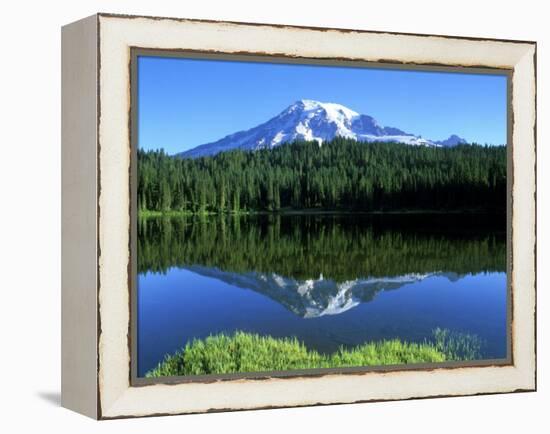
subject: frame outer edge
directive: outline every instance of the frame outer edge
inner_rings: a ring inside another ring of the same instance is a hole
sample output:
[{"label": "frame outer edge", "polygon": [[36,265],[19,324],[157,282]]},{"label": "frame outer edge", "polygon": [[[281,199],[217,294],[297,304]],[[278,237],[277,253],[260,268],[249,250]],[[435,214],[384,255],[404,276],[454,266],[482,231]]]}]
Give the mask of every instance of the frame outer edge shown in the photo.
[{"label": "frame outer edge", "polygon": [[97,209],[97,109],[98,105],[97,78],[97,15],[93,15],[62,27],[61,37],[62,53],[62,122],[61,129],[62,151],[62,302],[61,340],[62,344],[61,401],[62,406],[92,418],[98,419],[97,358]]},{"label": "frame outer edge", "polygon": [[[114,418],[129,417],[149,416],[169,414],[180,414],[200,412],[221,411],[268,408],[283,407],[290,406],[290,407],[328,404],[328,402],[307,403],[299,405],[275,405],[267,407],[252,407],[212,408],[196,411],[189,409],[186,410],[182,409],[176,412],[172,411],[164,412],[156,412],[149,410],[141,412],[136,408],[129,409],[128,407],[130,396],[126,396],[132,387],[128,387],[124,392],[113,400],[114,396],[110,396],[109,405],[105,408],[106,403],[102,403],[104,415],[97,417],[108,419]],[[472,393],[467,393],[456,395],[431,395],[419,396],[416,398],[394,398],[370,399],[348,402],[365,402],[382,400],[407,399],[416,399],[425,397],[448,396],[460,396],[499,393],[522,392],[536,390],[536,354],[525,355],[530,361],[522,366],[521,379],[515,380],[519,383],[517,387],[506,390],[492,392]],[[122,19],[126,20],[138,17],[124,16],[111,16],[107,14],[100,14],[98,17],[99,26],[103,20],[109,21],[112,19]],[[535,157],[535,165],[536,163],[536,137],[534,142],[529,141],[526,151],[528,153],[532,151]],[[108,383],[107,378],[103,378],[103,385],[99,376],[97,386],[99,391],[106,386],[111,387]],[[525,54],[532,48],[534,44],[529,42],[525,42]],[[536,105],[534,109],[535,120],[533,127],[536,135]],[[536,189],[536,178],[535,185],[528,187],[529,191]],[[535,84],[535,98],[536,96],[536,68],[534,72]],[[532,288],[525,288],[526,290],[533,291],[536,285],[536,280]],[[536,246],[536,238],[534,238],[531,247]],[[457,39],[461,39],[459,38],[441,36],[442,38]],[[97,349],[99,355],[102,350],[100,345]],[[155,21],[155,18],[149,17],[144,18]],[[526,217],[531,221],[537,222],[531,217]],[[344,403],[336,401],[329,404]],[[527,170],[536,170],[536,166]],[[532,228],[524,228],[524,230],[532,230]],[[295,29],[303,29],[300,27],[295,27]],[[534,348],[536,352],[536,341]],[[99,394],[97,404],[99,405]],[[521,63],[516,59],[517,64]],[[480,37],[479,41],[484,41]],[[536,48],[535,50],[535,60],[536,58]],[[536,314],[536,304],[534,313]],[[133,397],[136,392],[132,392]],[[134,408],[134,403],[130,406]],[[112,395],[113,390],[109,391]],[[371,33],[366,30],[365,33]],[[159,388],[158,384],[155,388]],[[431,36],[429,35],[421,35],[424,36]],[[98,56],[101,54],[98,51]],[[97,183],[100,183],[99,178]],[[534,331],[536,332],[536,326]],[[252,26],[253,24],[248,24]],[[98,171],[99,174],[99,166]],[[97,307],[97,299],[96,304]]]}]

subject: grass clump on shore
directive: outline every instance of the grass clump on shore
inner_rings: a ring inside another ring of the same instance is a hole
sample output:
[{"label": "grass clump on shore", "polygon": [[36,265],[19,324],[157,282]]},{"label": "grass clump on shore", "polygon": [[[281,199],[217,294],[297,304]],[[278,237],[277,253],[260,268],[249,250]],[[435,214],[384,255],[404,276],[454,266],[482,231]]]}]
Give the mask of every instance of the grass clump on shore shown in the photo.
[{"label": "grass clump on shore", "polygon": [[473,360],[481,358],[481,350],[484,343],[480,338],[475,335],[451,331],[447,329],[438,328],[433,331],[433,340],[435,348],[445,353],[448,360],[453,360],[457,361],[464,360]]},{"label": "grass clump on shore", "polygon": [[443,345],[439,348],[432,343],[408,343],[395,339],[363,344],[351,349],[341,348],[333,354],[325,355],[309,349],[295,338],[275,338],[242,332],[237,332],[233,335],[219,334],[200,340],[196,339],[190,342],[181,350],[172,355],[168,355],[157,367],[146,373],[146,377],[219,374],[247,372],[273,371],[364,366],[376,366],[417,363],[434,363],[449,360],[443,349]]}]

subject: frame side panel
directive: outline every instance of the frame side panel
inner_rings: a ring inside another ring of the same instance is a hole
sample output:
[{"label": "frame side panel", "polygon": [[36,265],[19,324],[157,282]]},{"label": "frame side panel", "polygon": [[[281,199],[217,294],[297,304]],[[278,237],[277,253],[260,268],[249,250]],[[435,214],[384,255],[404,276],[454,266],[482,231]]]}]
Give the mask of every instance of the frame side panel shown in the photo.
[{"label": "frame side panel", "polygon": [[62,406],[93,418],[98,418],[97,367],[97,148],[97,109],[98,105],[97,88],[97,16],[95,15],[62,27],[62,34],[62,246],[62,393],[61,402]]}]

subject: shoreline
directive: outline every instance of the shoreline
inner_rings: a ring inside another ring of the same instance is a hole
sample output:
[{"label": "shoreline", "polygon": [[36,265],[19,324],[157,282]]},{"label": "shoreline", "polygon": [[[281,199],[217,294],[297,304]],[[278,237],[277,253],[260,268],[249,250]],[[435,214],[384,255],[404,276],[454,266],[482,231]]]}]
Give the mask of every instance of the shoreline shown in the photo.
[{"label": "shoreline", "polygon": [[167,211],[138,211],[137,218],[160,217],[201,217],[224,216],[281,216],[304,215],[367,215],[371,216],[392,215],[479,215],[496,216],[503,215],[502,212],[487,210],[468,209],[458,210],[434,210],[426,209],[392,210],[363,211],[341,210],[302,209],[301,209],[287,209],[276,211],[251,211],[229,212],[205,212],[201,213],[185,211],[177,211],[173,210]]}]

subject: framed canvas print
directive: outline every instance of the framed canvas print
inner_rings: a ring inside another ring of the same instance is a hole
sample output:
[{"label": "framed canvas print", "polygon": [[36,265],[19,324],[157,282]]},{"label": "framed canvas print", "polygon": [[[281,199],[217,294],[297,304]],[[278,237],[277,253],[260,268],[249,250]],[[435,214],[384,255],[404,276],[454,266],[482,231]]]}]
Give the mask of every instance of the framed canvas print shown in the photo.
[{"label": "framed canvas print", "polygon": [[63,239],[62,244],[62,404],[96,419],[529,391],[536,390],[535,290],[535,222],[536,44],[530,42],[99,14],[65,26],[62,32]]}]

